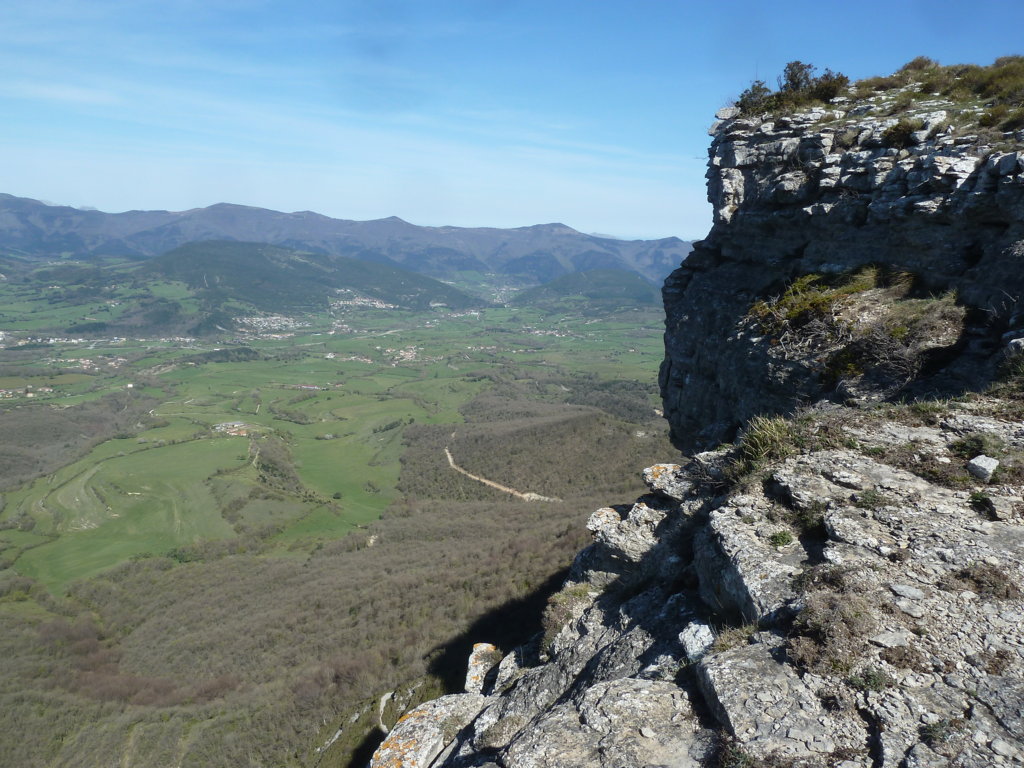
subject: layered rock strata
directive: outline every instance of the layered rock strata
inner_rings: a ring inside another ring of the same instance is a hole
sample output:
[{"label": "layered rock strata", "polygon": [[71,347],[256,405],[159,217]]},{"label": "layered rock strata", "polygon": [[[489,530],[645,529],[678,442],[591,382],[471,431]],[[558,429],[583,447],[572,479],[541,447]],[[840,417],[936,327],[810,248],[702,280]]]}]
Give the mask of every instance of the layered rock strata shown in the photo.
[{"label": "layered rock strata", "polygon": [[[835,104],[782,117],[740,116],[734,108],[721,111],[712,129],[707,193],[714,210],[714,228],[665,284],[666,354],[659,381],[674,441],[685,450],[732,439],[740,426],[755,413],[791,411],[796,405],[817,399],[831,386],[815,365],[778,347],[770,336],[744,322],[754,301],[779,293],[793,278],[811,273],[839,273],[876,263],[917,275],[922,292],[958,291],[959,301],[976,310],[960,346],[971,345],[979,359],[961,367],[961,389],[976,386],[1003,333],[1024,334],[1020,299],[1024,291],[1024,160],[1019,137],[1010,135],[986,142],[970,127],[978,113],[938,97],[916,101],[908,112],[891,116],[903,92],[894,91],[860,102],[838,99]],[[896,140],[888,132],[901,121],[922,127],[905,139],[906,147],[886,146]]]}]

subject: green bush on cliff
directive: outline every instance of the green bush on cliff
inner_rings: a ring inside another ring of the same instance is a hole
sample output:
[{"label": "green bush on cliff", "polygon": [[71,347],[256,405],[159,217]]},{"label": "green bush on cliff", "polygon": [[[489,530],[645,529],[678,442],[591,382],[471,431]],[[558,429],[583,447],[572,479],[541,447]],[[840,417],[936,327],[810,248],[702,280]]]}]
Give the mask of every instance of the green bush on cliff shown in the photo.
[{"label": "green bush on cliff", "polygon": [[965,313],[954,293],[924,298],[909,298],[915,282],[915,275],[889,267],[868,266],[836,275],[807,274],[794,279],[781,294],[754,302],[748,315],[765,335],[772,346],[777,346],[787,355],[819,355],[824,384],[833,384],[843,379],[862,375],[871,370],[898,381],[907,381],[917,374],[929,350],[934,350],[944,338],[953,344],[961,334]]},{"label": "green bush on cliff", "polygon": [[826,69],[821,75],[815,76],[815,66],[798,61],[791,61],[785,67],[783,75],[777,79],[778,91],[772,91],[763,80],[756,80],[737,98],[736,105],[742,114],[748,115],[787,110],[819,102],[826,102],[837,96],[849,86],[849,78],[845,75]]},{"label": "green bush on cliff", "polygon": [[[890,105],[893,114],[910,109],[915,101],[936,93],[959,102],[982,102],[985,110],[978,121],[981,127],[989,127],[1007,131],[1024,127],[1024,56],[1013,55],[997,58],[991,65],[959,64],[944,66],[929,57],[918,56],[890,75],[865,78],[853,83],[853,98],[858,101],[885,92],[903,89],[896,103]],[[852,84],[847,76],[827,69],[820,75],[815,75],[815,66],[798,61],[787,63],[783,74],[777,78],[777,90],[771,89],[764,80],[754,80],[735,102],[743,116],[786,112],[817,103],[825,103],[845,92]],[[908,144],[889,141],[887,145],[901,147]]]},{"label": "green bush on cliff", "polygon": [[843,339],[843,347],[834,352],[825,363],[825,377],[827,381],[836,381],[845,377],[872,371],[899,381],[909,381],[918,374],[928,354],[936,350],[944,339],[948,346],[956,343],[962,333],[966,310],[958,304],[955,292],[927,298],[907,298],[900,295],[901,289],[889,287],[893,294],[893,300],[883,304],[874,312],[864,312],[862,317],[855,316],[838,335]]},{"label": "green bush on cliff", "polygon": [[804,327],[814,321],[829,321],[839,301],[844,297],[872,289],[878,285],[880,274],[877,268],[870,266],[836,276],[825,276],[813,273],[796,278],[781,295],[775,298],[756,302],[751,308],[750,314],[766,332],[775,334]]},{"label": "green bush on cliff", "polygon": [[755,416],[750,420],[740,444],[740,458],[751,466],[764,461],[784,458],[794,452],[794,437],[788,420],[782,417]]},{"label": "green bush on cliff", "polygon": [[917,57],[891,76],[858,81],[856,96],[861,98],[876,92],[918,84],[914,91],[923,95],[940,94],[956,101],[982,100],[987,109],[978,119],[979,126],[1009,130],[1015,130],[1024,126],[1024,56],[1013,55],[998,58],[990,65],[959,64],[944,66],[926,57]]},{"label": "green bush on cliff", "polygon": [[997,105],[1002,104],[1013,106],[1024,106],[1024,56],[1007,56],[996,59],[994,63],[987,67],[972,65],[958,65],[942,68],[951,78],[942,92],[946,95],[955,96],[973,95],[982,97]]}]

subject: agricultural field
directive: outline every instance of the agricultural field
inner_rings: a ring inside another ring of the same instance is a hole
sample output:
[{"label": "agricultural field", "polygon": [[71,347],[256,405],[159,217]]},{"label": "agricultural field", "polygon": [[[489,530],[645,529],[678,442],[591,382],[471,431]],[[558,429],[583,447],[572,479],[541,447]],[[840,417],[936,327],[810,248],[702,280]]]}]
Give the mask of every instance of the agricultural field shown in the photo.
[{"label": "agricultural field", "polygon": [[[597,311],[578,303],[410,311],[355,302],[300,316],[260,315],[218,336],[57,334],[47,329],[91,322],[101,308],[33,298],[17,286],[0,286],[0,391],[0,619],[8,629],[2,648],[12,662],[0,681],[0,734],[62,732],[63,737],[0,744],[27,765],[61,765],[89,754],[188,765],[356,765],[373,746],[366,702],[399,685],[424,697],[456,681],[474,621],[500,645],[524,641],[514,628],[487,625],[489,612],[511,602],[537,611],[585,537],[584,520],[596,506],[630,500],[642,491],[637,472],[648,463],[675,459],[658,413],[655,380],[661,357],[661,313],[648,305]],[[466,471],[558,501],[527,503],[456,473],[446,460],[446,448]],[[179,285],[166,281],[145,286],[148,294],[188,302]],[[127,284],[109,306],[113,314],[133,300]],[[131,733],[152,734],[144,746]]]},{"label": "agricultural field", "polygon": [[225,343],[95,339],[71,342],[56,340],[41,349],[10,348],[13,359],[4,363],[3,389],[16,393],[2,404],[5,409],[68,408],[115,391],[157,400],[137,424],[61,468],[5,494],[2,517],[54,540],[27,548],[5,540],[9,552],[20,552],[13,567],[58,594],[71,582],[130,559],[257,531],[292,548],[301,541],[312,547],[374,521],[395,501],[404,430],[410,425],[461,423],[460,408],[500,377],[592,375],[601,380],[655,370],[660,351],[656,314],[650,311],[626,311],[609,318],[551,315],[537,310],[494,308],[463,312],[350,311],[339,318],[312,318],[310,327]]}]

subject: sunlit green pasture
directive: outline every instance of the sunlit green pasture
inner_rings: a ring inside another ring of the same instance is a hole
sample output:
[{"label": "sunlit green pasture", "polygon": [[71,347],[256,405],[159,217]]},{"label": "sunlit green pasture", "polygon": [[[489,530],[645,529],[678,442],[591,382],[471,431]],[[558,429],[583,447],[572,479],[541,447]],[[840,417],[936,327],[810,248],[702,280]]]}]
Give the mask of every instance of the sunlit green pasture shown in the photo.
[{"label": "sunlit green pasture", "polygon": [[32,512],[44,514],[59,538],[22,554],[17,563],[19,571],[53,587],[92,575],[133,556],[166,552],[175,547],[231,537],[235,532],[222,517],[217,504],[204,480],[218,469],[232,469],[247,459],[245,439],[227,437],[194,441],[94,459],[93,465],[62,481],[34,485],[35,493],[26,498]]},{"label": "sunlit green pasture", "polygon": [[[341,317],[318,316],[318,325],[283,339],[244,339],[262,357],[246,362],[206,362],[194,355],[238,344],[203,340],[195,343],[126,341],[122,344],[58,345],[38,357],[63,356],[56,365],[67,367],[80,358],[112,353],[129,359],[119,371],[55,375],[62,405],[102,396],[135,380],[136,391],[159,399],[148,422],[129,438],[107,440],[73,463],[7,495],[0,520],[28,514],[36,525],[34,531],[0,530],[0,559],[14,560],[14,568],[58,593],[71,581],[86,578],[129,559],[244,535],[261,536],[270,553],[307,550],[375,520],[395,500],[404,430],[412,423],[461,423],[460,408],[491,384],[481,373],[517,369],[564,374],[591,373],[604,378],[633,378],[656,367],[661,355],[660,317],[653,311],[625,312],[599,319],[569,312],[552,314],[529,308],[494,308],[456,316],[438,312],[347,312]],[[280,441],[302,488],[297,491],[266,486],[253,460],[265,440]],[[169,283],[152,288],[155,295],[184,299],[184,287]],[[42,377],[9,375],[0,380],[20,386],[48,381]],[[25,301],[13,311],[42,311],[36,302]],[[247,434],[230,437],[226,424]],[[44,309],[52,321],[58,311],[49,305]],[[329,333],[339,321],[346,329]]]},{"label": "sunlit green pasture", "polygon": [[0,389],[13,389],[17,388],[45,386],[56,388],[62,388],[86,382],[92,382],[93,377],[86,374],[68,373],[50,375],[44,378],[36,376],[0,376]]}]

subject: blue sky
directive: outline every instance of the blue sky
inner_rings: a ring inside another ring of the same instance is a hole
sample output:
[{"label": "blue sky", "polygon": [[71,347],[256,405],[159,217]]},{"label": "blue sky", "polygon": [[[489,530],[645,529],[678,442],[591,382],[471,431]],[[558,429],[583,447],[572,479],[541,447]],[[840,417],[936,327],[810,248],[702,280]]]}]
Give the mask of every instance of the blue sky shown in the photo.
[{"label": "blue sky", "polygon": [[703,237],[711,223],[703,176],[712,114],[758,76],[770,81],[794,58],[859,77],[888,73],[922,53],[948,63],[990,63],[996,56],[1023,52],[1024,4],[1018,0],[846,2],[693,2],[658,0],[403,0],[261,2],[257,0],[4,0],[0,10],[0,191],[99,210],[186,209],[223,201],[358,219],[397,215],[416,224],[506,227],[560,221],[581,230],[627,237]]}]

